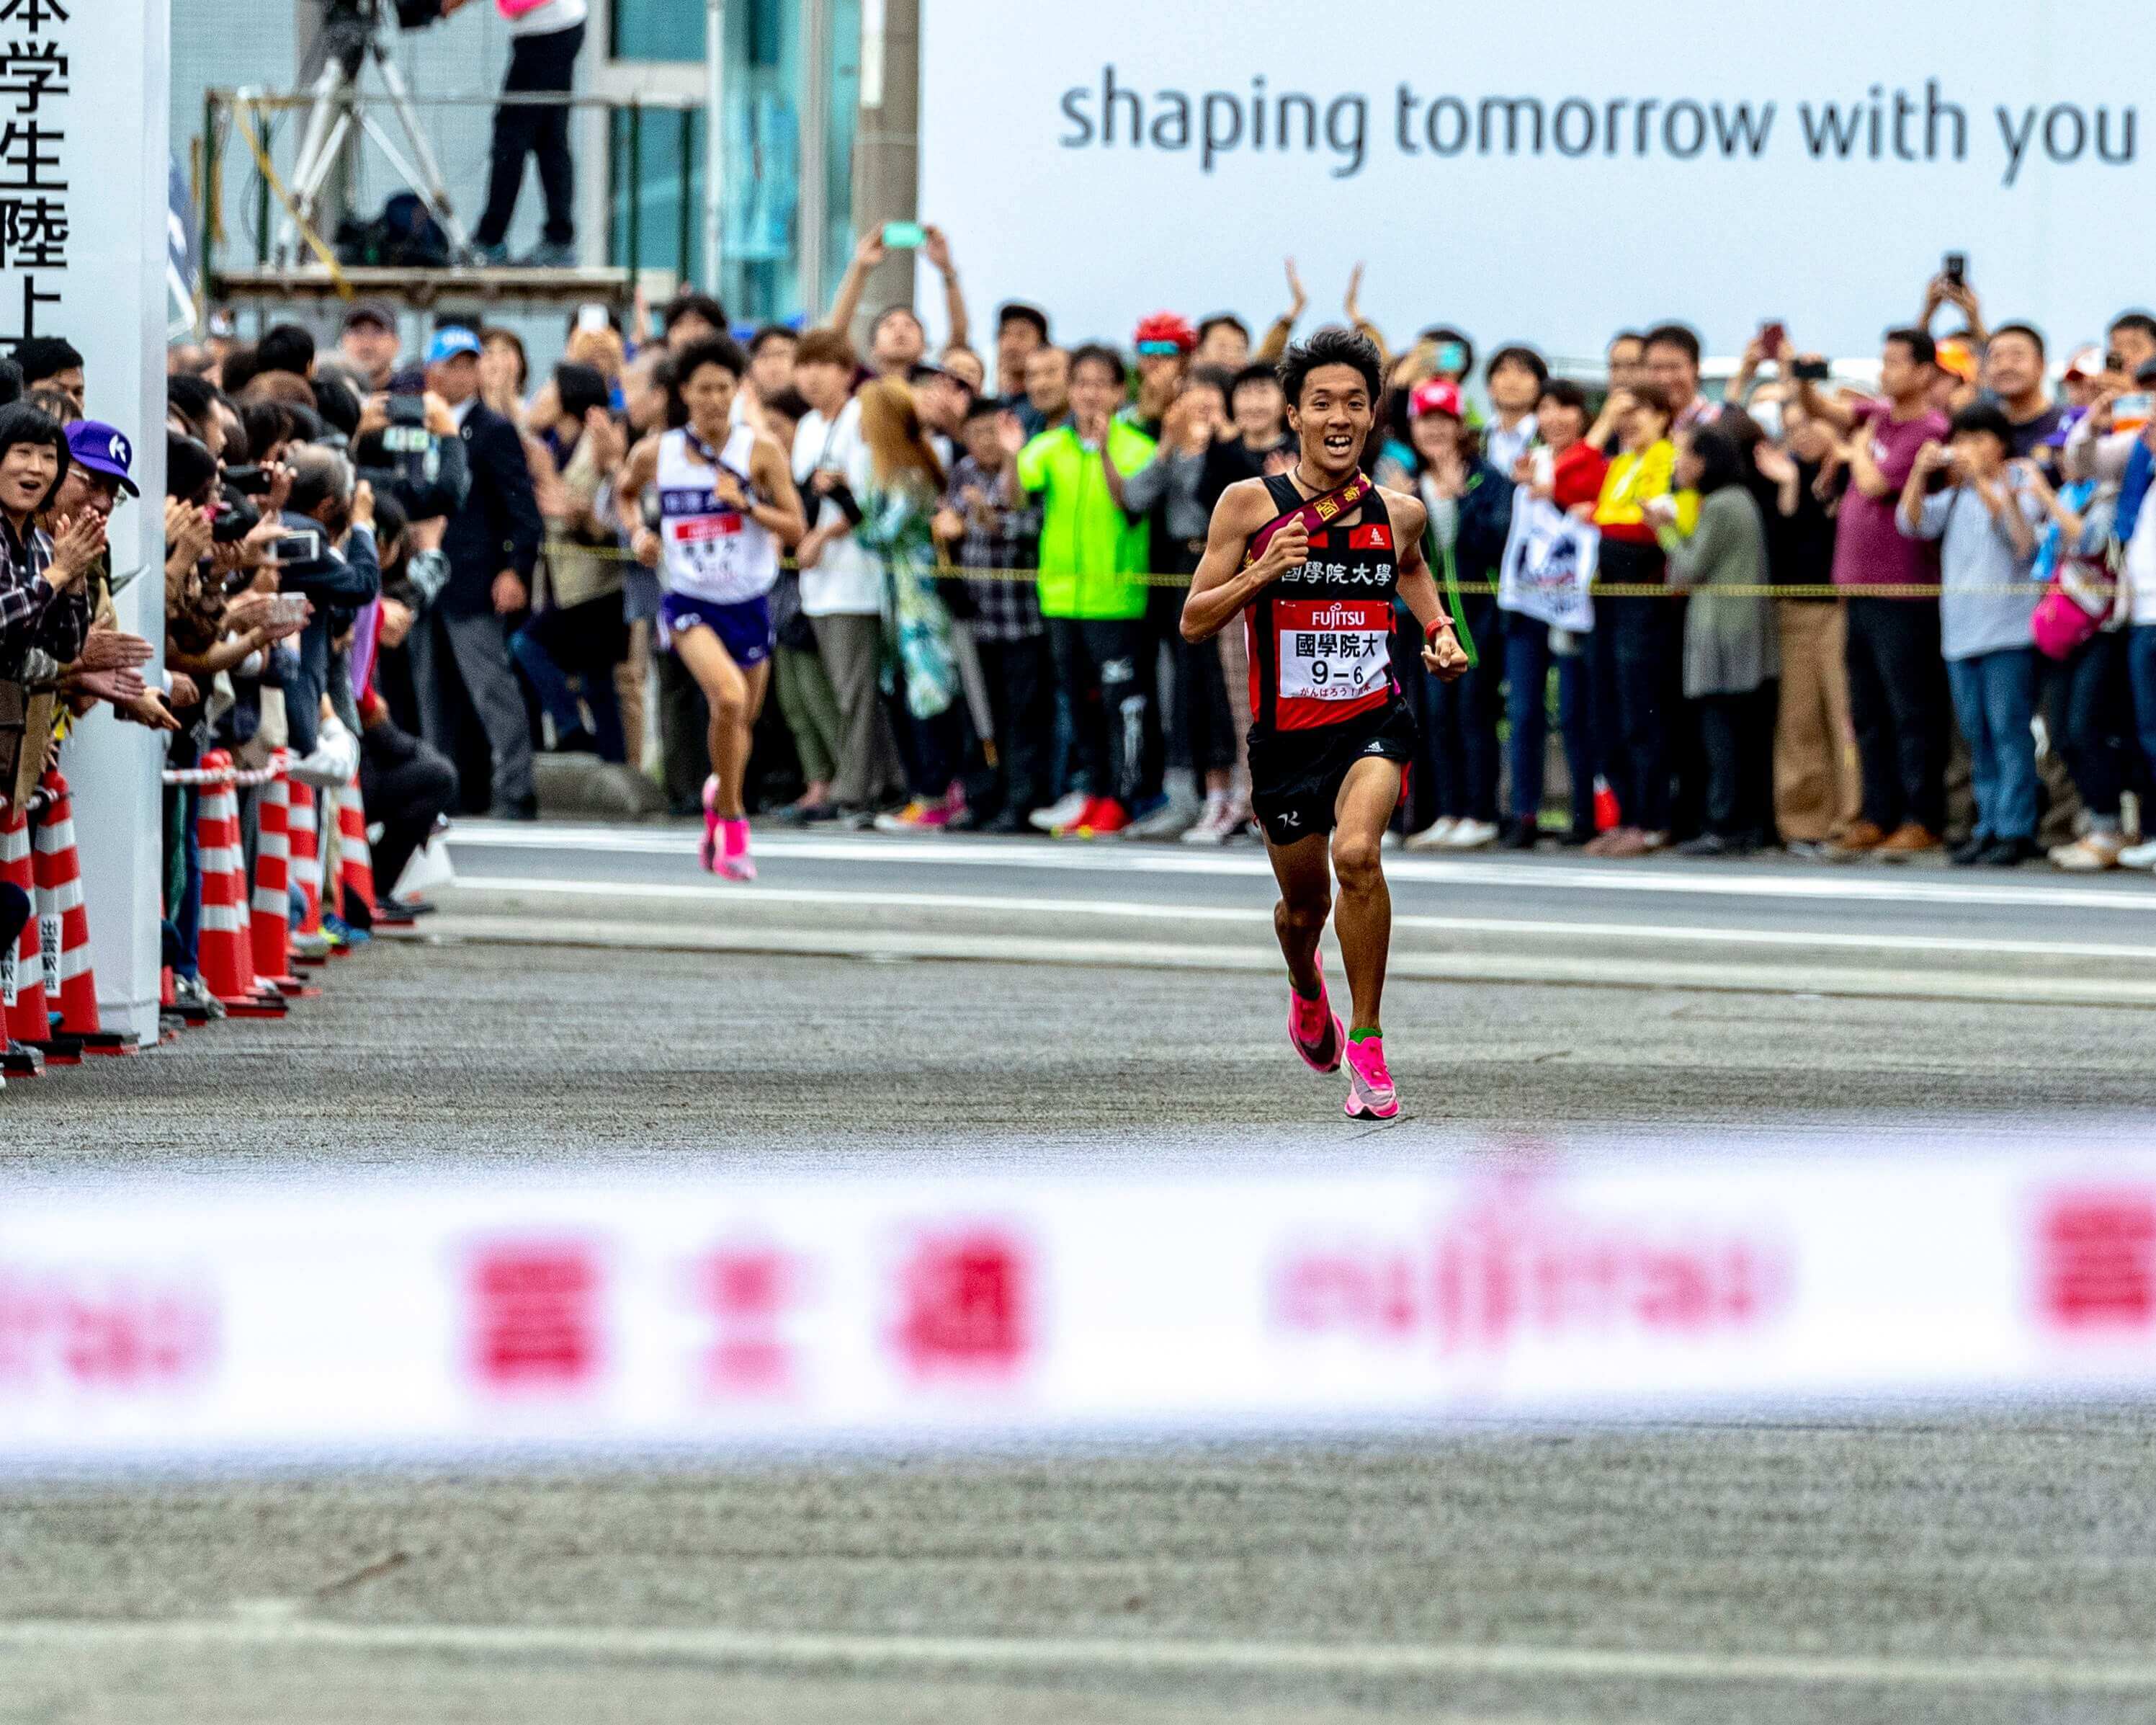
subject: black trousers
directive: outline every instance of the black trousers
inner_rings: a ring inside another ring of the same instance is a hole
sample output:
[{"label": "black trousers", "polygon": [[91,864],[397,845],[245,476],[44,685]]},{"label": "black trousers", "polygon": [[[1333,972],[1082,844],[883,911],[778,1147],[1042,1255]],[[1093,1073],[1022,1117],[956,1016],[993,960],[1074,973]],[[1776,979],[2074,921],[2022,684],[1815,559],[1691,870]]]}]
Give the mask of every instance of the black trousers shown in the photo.
[{"label": "black trousers", "polygon": [[[1182,674],[1178,683],[1183,710],[1183,732],[1187,739],[1189,767],[1198,774],[1232,770],[1238,758],[1234,723],[1219,636],[1195,643],[1179,642]],[[1197,788],[1202,794],[1205,788],[1201,782]]]},{"label": "black trousers", "polygon": [[1847,657],[1852,721],[1859,748],[1865,818],[1887,832],[1913,821],[1935,835],[1944,832],[1946,819],[1944,786],[1950,708],[1946,690],[1938,602],[1924,599],[1868,598],[1853,595],[1847,600]]},{"label": "black trousers", "polygon": [[360,739],[361,790],[368,820],[382,823],[382,837],[370,848],[377,894],[389,896],[415,850],[425,841],[435,821],[457,798],[458,775],[449,760],[421,739],[387,722],[364,730]]},{"label": "black trousers", "polygon": [[1161,732],[1156,715],[1153,641],[1144,619],[1099,620],[1055,618],[1047,620],[1056,676],[1070,702],[1073,726],[1073,766],[1092,795],[1111,796],[1131,811],[1158,793],[1162,781]]},{"label": "black trousers", "polygon": [[565,30],[513,38],[503,100],[495,114],[488,203],[473,239],[480,245],[502,245],[516,210],[526,155],[536,156],[547,212],[542,237],[548,243],[566,245],[574,241],[573,168],[568,145],[570,111],[566,106],[518,104],[511,98],[521,92],[567,95],[572,90],[574,63],[583,41],[586,26],[581,23]]},{"label": "black trousers", "polygon": [[[29,919],[33,907],[29,895],[13,883],[0,882],[0,951],[13,950]],[[0,1032],[0,1046],[4,1046],[6,1039],[3,1032]]]},{"label": "black trousers", "polygon": [[[1676,600],[1631,596],[1597,598],[1590,649],[1593,657],[1593,700],[1600,770],[1616,793],[1623,826],[1648,832],[1668,832],[1672,825],[1671,730],[1678,718],[1671,707],[1672,662],[1681,663],[1682,612]],[[1603,546],[1602,575],[1614,584],[1642,584],[1661,579],[1660,553],[1608,539]]]},{"label": "black trousers", "polygon": [[709,707],[699,685],[676,654],[664,651],[656,656],[662,780],[672,814],[690,816],[701,811],[702,788],[710,770],[708,746]]},{"label": "black trousers", "polygon": [[976,641],[988,698],[997,754],[996,789],[992,810],[1027,815],[1047,802],[1049,753],[1052,736],[1054,672],[1045,635],[1010,641]]},{"label": "black trousers", "polygon": [[1768,831],[1772,780],[1761,768],[1774,718],[1774,692],[1771,687],[1761,690],[1702,696],[1695,703],[1705,764],[1702,813],[1705,830],[1717,836],[1757,844],[1763,840]]}]

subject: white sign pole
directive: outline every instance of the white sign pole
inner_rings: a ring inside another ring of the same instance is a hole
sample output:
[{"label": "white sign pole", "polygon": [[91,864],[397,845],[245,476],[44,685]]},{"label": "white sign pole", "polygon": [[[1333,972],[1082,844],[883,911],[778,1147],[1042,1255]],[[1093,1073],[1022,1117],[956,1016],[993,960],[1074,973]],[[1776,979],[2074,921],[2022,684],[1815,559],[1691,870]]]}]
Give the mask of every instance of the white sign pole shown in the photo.
[{"label": "white sign pole", "polygon": [[721,300],[721,277],[723,198],[722,181],[726,8],[724,0],[706,0],[706,89],[705,183],[703,190],[704,291]]},{"label": "white sign pole", "polygon": [[[144,675],[157,679],[163,644],[164,363],[170,71],[169,0],[19,0],[4,32],[12,54],[30,41],[67,61],[67,77],[51,80],[30,115],[12,83],[0,84],[0,112],[13,138],[34,121],[44,136],[39,166],[0,151],[0,200],[44,198],[65,209],[65,243],[38,255],[11,246],[0,274],[0,332],[65,335],[85,355],[89,417],[112,423],[134,445],[133,476],[143,495],[116,511],[110,532],[115,575],[140,571],[115,597],[121,626],[151,638],[160,655]],[[132,1030],[149,1046],[157,1039],[160,963],[162,739],[95,708],[66,744],[60,765],[70,784],[100,1012],[106,1029]]]}]

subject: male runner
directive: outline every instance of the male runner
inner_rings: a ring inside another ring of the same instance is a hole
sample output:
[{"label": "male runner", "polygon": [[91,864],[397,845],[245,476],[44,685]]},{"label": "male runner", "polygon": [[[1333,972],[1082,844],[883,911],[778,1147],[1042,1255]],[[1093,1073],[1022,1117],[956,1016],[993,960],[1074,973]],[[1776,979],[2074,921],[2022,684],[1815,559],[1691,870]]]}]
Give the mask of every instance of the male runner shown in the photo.
[{"label": "male runner", "polygon": [[693,675],[709,703],[711,776],[705,785],[706,833],[701,853],[704,869],[737,881],[755,879],[743,796],[753,728],[768,686],[773,636],[767,595],[777,580],[781,548],[798,543],[807,527],[785,452],[772,438],[747,425],[730,425],[730,409],[749,363],[737,343],[722,336],[690,344],[676,355],[673,390],[688,425],[640,444],[629,459],[620,486],[622,516],[640,522],[631,546],[637,560],[661,574],[660,637]]},{"label": "male runner", "polygon": [[[1422,551],[1427,512],[1416,497],[1376,487],[1358,467],[1376,420],[1382,373],[1379,353],[1365,337],[1336,327],[1288,349],[1279,370],[1301,456],[1288,472],[1238,481],[1222,493],[1183,612],[1182,633],[1193,642],[1212,637],[1240,613],[1247,625],[1253,718],[1249,751],[1253,803],[1281,893],[1274,919],[1291,982],[1290,1039],[1300,1058],[1321,1074],[1349,1068],[1348,1116],[1391,1119],[1399,1109],[1384,1058],[1379,1014],[1392,916],[1379,848],[1418,739],[1414,718],[1390,672],[1389,650],[1395,593],[1423,626],[1424,669],[1449,682],[1469,668]],[[1345,1027],[1329,1004],[1317,949],[1338,878],[1338,934],[1352,995],[1353,1028]]]}]

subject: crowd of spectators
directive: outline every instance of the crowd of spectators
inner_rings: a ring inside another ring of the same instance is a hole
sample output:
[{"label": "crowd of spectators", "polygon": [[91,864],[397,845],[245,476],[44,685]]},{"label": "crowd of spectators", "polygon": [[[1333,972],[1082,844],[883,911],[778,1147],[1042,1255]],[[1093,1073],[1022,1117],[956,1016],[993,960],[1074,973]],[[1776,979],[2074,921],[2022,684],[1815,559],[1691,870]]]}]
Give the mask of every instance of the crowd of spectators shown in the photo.
[{"label": "crowd of spectators", "polygon": [[[1046,307],[1005,304],[979,349],[947,241],[928,229],[923,255],[944,281],[941,340],[904,304],[868,317],[865,353],[850,336],[882,242],[865,239],[824,322],[732,335],[721,305],[684,291],[645,329],[583,313],[543,378],[511,331],[444,320],[408,356],[393,307],[361,302],[325,348],[294,322],[172,354],[163,503],[136,504],[131,431],[88,417],[81,354],[46,338],[0,362],[0,795],[18,801],[95,706],[162,734],[175,769],[222,749],[244,767],[281,751],[326,785],[358,770],[375,840],[378,918],[406,920],[425,909],[389,890],[447,814],[536,815],[536,756],[581,754],[649,775],[675,813],[695,814],[726,725],[753,725],[746,805],[773,822],[1247,844],[1248,664],[1236,631],[1194,646],[1177,629],[1182,593],[1222,490],[1296,459],[1274,363],[1306,308],[1290,265],[1291,306],[1258,337],[1237,317],[1147,316],[1123,342],[1059,344]],[[2156,317],[2134,311],[2058,361],[2030,324],[1988,326],[1967,283],[1942,277],[1881,345],[1874,384],[1854,389],[1777,323],[1758,327],[1717,394],[1703,388],[1699,337],[1674,322],[1615,337],[1602,377],[1556,376],[1532,347],[1506,345],[1480,363],[1468,333],[1439,323],[1386,348],[1389,390],[1366,466],[1429,504],[1433,554],[1478,662],[1456,684],[1424,681],[1410,641],[1394,652],[1424,734],[1395,838],[1414,851],[1577,845],[1589,855],[1789,853],[2107,869],[2156,865],[2141,816],[2156,766]],[[732,382],[727,415],[791,456],[791,555],[772,595],[773,701],[753,711],[661,649],[649,451],[691,416],[677,359]],[[1500,579],[1522,511],[1546,509],[1594,554],[1592,624],[1562,627],[1506,603]],[[163,509],[166,639],[156,644],[116,626],[105,523],[122,505]],[[198,790],[167,790],[166,946],[182,1002],[213,1009],[198,976]],[[16,938],[28,904],[0,885],[0,942]],[[331,916],[329,942],[367,934]]]}]

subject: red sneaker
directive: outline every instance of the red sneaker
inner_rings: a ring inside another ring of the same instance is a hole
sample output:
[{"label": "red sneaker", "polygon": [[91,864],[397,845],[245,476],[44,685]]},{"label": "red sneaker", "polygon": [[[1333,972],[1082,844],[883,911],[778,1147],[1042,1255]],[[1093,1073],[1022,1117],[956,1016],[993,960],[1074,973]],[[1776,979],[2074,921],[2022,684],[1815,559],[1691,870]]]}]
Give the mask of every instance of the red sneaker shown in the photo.
[{"label": "red sneaker", "polygon": [[1121,804],[1112,798],[1096,796],[1089,798],[1082,811],[1075,821],[1054,831],[1055,837],[1091,837],[1116,833],[1129,824],[1129,817]]},{"label": "red sneaker", "polygon": [[1082,820],[1083,829],[1093,835],[1110,835],[1120,832],[1130,824],[1130,817],[1122,805],[1113,798],[1103,797],[1096,800]]}]

